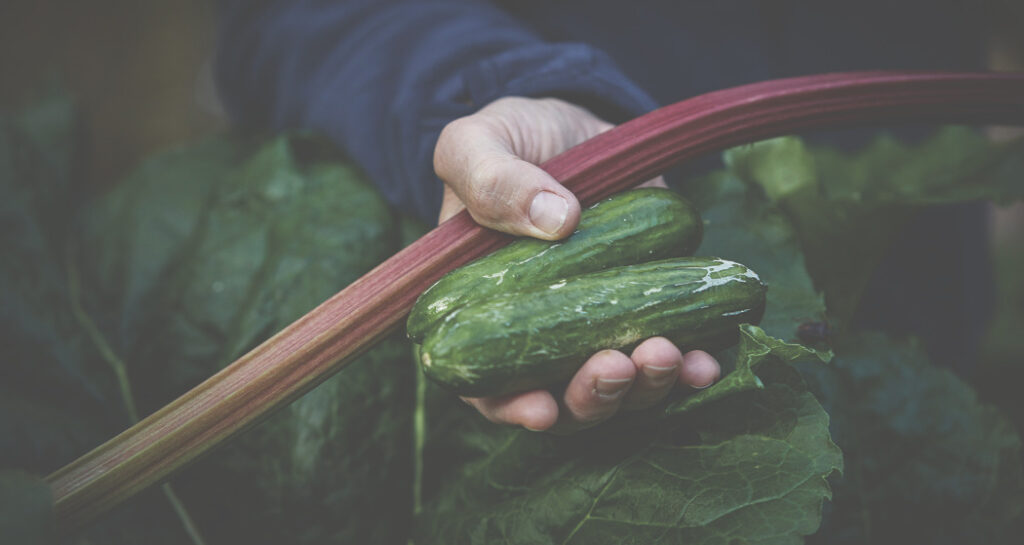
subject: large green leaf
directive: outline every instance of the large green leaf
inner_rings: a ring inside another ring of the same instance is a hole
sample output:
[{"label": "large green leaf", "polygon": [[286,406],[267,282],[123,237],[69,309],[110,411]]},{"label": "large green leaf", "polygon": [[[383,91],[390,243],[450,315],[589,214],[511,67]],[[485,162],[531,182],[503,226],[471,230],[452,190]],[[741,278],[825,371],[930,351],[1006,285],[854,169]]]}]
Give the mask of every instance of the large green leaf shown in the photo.
[{"label": "large green leaf", "polygon": [[64,264],[68,222],[73,210],[73,182],[69,177],[76,151],[71,144],[76,129],[72,106],[66,97],[55,95],[18,114],[0,118],[0,276],[0,344],[3,348],[3,360],[0,366],[0,467],[17,467],[39,473],[47,472],[127,423],[112,376],[71,314]]},{"label": "large green leaf", "polygon": [[[58,99],[3,121],[0,127],[0,251],[0,338],[5,349],[0,384],[0,467],[18,467],[45,474],[116,434],[131,423],[130,396],[136,398],[142,414],[160,406],[322,301],[398,249],[400,232],[390,210],[364,180],[317,139],[293,135],[263,141],[217,136],[153,157],[107,194],[84,205],[74,194],[72,107]],[[404,339],[395,337],[275,416],[181,474],[174,482],[186,511],[211,542],[301,543],[344,542],[404,543],[411,511],[411,414],[400,400],[412,398],[412,369]],[[89,529],[82,538],[105,543],[181,543],[189,540],[173,507],[158,488],[140,494]],[[127,368],[127,382],[118,382],[117,367]]]},{"label": "large green leaf", "polygon": [[[0,119],[0,282],[0,346],[4,347],[0,373],[0,468],[15,468],[43,475],[65,464],[122,430],[131,422],[122,392],[109,361],[104,358],[74,302],[67,249],[78,203],[75,170],[77,131],[72,104],[58,94],[21,113]],[[108,543],[180,543],[187,538],[169,503],[156,490],[141,494],[86,532],[86,539]],[[41,482],[16,478],[13,486],[26,492],[20,503],[5,503],[0,508],[0,516],[10,516],[26,540],[38,535],[39,519],[32,514],[43,516],[41,489],[50,490]],[[0,541],[14,543],[24,542],[6,535]]]},{"label": "large green leaf", "polygon": [[[125,183],[86,211],[81,267],[99,288],[89,305],[105,325],[111,341],[125,357],[144,408],[152,410],[195,384],[316,306],[398,249],[400,232],[390,210],[363,179],[314,138],[293,135],[274,138],[257,147],[234,139],[213,139],[154,158],[141,166]],[[404,338],[395,337],[249,432],[182,473],[174,481],[200,528],[213,542],[318,543],[325,541],[396,543],[405,539],[405,525],[395,523],[411,513],[411,415],[401,400],[412,399],[412,368]],[[367,514],[390,511],[388,519]]]},{"label": "large green leaf", "polygon": [[[822,501],[830,495],[826,477],[843,464],[839,450],[829,439],[827,416],[793,370],[774,361],[763,368],[764,389],[744,392],[694,410],[679,419],[656,420],[649,414],[635,415],[570,438],[480,426],[478,418],[466,414],[462,419],[461,448],[477,454],[440,476],[440,490],[425,499],[419,543],[594,543],[796,543],[819,526]],[[443,445],[434,444],[442,456],[452,446],[448,437]]]}]

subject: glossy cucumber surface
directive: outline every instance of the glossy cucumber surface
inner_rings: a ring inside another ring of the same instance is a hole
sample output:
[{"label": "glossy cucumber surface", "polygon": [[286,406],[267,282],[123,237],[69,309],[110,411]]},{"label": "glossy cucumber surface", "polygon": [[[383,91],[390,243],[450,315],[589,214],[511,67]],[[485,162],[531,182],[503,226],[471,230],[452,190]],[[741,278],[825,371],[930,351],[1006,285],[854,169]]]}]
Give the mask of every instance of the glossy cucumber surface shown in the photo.
[{"label": "glossy cucumber surface", "polygon": [[425,336],[420,359],[425,375],[458,394],[475,397],[500,395],[549,386],[568,380],[590,355],[600,350],[625,348],[651,336],[666,336],[683,349],[700,348],[703,343],[736,332],[738,324],[758,322],[764,306],[766,287],[754,271],[740,264],[719,258],[683,257],[619,267],[593,273],[582,274],[467,303],[446,316],[440,324]]},{"label": "glossy cucumber surface", "polygon": [[421,294],[411,311],[407,323],[407,333],[413,341],[418,342],[449,313],[470,300],[485,299],[500,293],[515,291],[529,285],[628,264],[691,255],[700,244],[703,231],[699,213],[690,203],[673,191],[662,188],[640,188],[621,193],[597,203],[582,212],[579,224],[575,233],[563,241],[552,242],[529,238],[520,239],[493,253],[450,272]]}]

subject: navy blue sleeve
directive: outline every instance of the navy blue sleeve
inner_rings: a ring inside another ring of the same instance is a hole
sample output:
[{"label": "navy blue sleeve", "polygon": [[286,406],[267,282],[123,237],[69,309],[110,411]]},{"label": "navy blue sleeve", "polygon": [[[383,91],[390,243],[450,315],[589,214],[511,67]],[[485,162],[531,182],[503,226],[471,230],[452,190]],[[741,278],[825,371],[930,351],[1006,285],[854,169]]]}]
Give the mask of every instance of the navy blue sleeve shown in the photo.
[{"label": "navy blue sleeve", "polygon": [[571,100],[614,122],[651,110],[657,105],[616,67],[610,57],[583,43],[547,43],[514,17],[489,3],[471,0],[360,0],[338,1],[294,0],[223,1],[216,73],[222,100],[235,123],[245,126],[274,129],[299,128],[318,130],[326,134],[365,171],[390,203],[427,221],[435,222],[441,199],[441,184],[432,171],[433,149],[441,128],[451,120],[469,114],[501,96],[555,96]]}]

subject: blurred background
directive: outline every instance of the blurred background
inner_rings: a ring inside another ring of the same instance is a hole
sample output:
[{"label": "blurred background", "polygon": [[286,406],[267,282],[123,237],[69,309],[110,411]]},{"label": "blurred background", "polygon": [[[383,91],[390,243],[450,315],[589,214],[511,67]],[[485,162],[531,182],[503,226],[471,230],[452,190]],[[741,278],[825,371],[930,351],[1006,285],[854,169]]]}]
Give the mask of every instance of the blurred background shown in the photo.
[{"label": "blurred background", "polygon": [[0,6],[0,110],[7,111],[30,102],[43,86],[54,84],[64,86],[77,101],[87,132],[85,140],[87,179],[92,184],[103,186],[114,182],[149,153],[193,139],[225,125],[219,116],[209,68],[215,39],[214,2],[210,0],[88,0],[6,0]]},{"label": "blurred background", "polygon": [[[42,86],[55,82],[67,89],[77,101],[87,129],[87,180],[101,186],[111,183],[148,154],[225,127],[210,71],[216,31],[214,0],[78,0],[6,0],[0,4],[0,110],[7,111],[29,102]],[[980,9],[990,10],[994,29],[990,44],[990,65],[997,70],[1024,69],[1024,31],[1020,28],[1022,12],[1017,0],[992,0],[978,3]],[[1002,226],[1024,229],[1007,215]],[[1000,138],[1014,131],[999,130]]]}]

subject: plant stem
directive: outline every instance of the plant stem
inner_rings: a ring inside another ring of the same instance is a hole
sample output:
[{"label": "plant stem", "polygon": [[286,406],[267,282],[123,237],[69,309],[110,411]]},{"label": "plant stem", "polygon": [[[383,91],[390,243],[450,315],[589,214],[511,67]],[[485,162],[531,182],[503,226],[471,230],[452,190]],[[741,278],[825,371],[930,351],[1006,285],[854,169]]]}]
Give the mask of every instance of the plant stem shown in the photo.
[{"label": "plant stem", "polygon": [[118,356],[90,316],[83,308],[80,298],[80,282],[73,248],[69,243],[66,255],[66,265],[69,295],[72,313],[78,324],[85,332],[103,360],[108,364],[116,379],[123,406],[131,422],[136,423],[139,419],[127,373],[127,368],[122,359]]},{"label": "plant stem", "polygon": [[416,389],[413,425],[414,434],[413,455],[414,470],[413,493],[413,518],[414,522],[422,512],[422,485],[424,465],[423,457],[426,438],[426,399],[427,385],[425,376],[419,362],[420,345],[415,345],[414,350],[416,373]]},{"label": "plant stem", "polygon": [[184,530],[191,540],[194,545],[205,545],[206,542],[182,501],[177,496],[170,483],[165,483],[161,485],[162,491],[183,525]]},{"label": "plant stem", "polygon": [[[80,291],[80,279],[73,245],[69,244],[67,248],[65,266],[67,271],[69,296],[72,313],[77,322],[84,330],[104,361],[108,363],[116,378],[122,403],[131,423],[138,423],[138,414],[127,372],[127,366],[117,354],[81,304]],[[169,483],[164,483],[160,488],[182,524],[184,530],[194,545],[205,545],[205,541],[183,503],[178,497]]]}]

